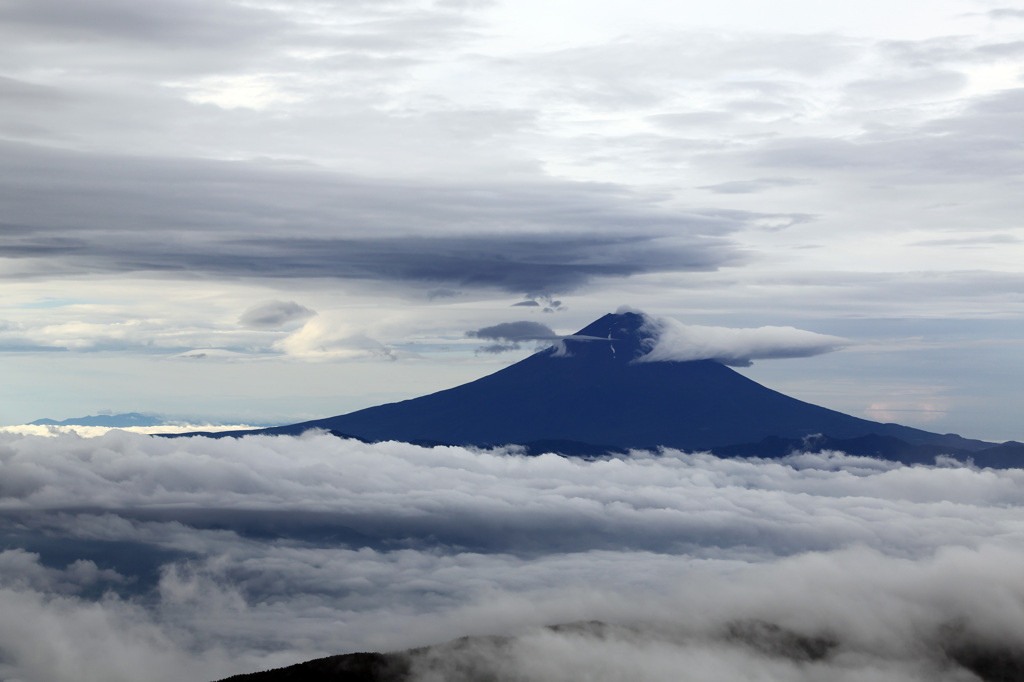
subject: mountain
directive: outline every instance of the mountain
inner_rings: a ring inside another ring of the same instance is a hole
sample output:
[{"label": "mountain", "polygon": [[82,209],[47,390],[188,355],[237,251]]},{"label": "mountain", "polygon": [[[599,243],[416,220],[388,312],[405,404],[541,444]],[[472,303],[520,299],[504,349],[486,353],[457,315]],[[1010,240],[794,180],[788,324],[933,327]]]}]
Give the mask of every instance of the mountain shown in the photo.
[{"label": "mountain", "polygon": [[849,442],[857,453],[911,461],[932,461],[941,451],[964,456],[995,446],[991,443],[966,439],[954,434],[938,434],[896,424],[872,422],[798,400],[758,384],[716,360],[637,362],[656,342],[654,329],[641,313],[608,314],[551,347],[479,380],[418,398],[359,410],[348,414],[261,430],[256,433],[295,434],[316,428],[368,441],[396,440],[429,445],[445,444],[483,447],[514,444],[566,454],[593,454],[602,451],[664,446],[686,450],[709,450],[730,454],[778,456],[778,451],[798,447],[812,436],[820,443]]},{"label": "mountain", "polygon": [[51,419],[41,419],[31,422],[30,425],[73,426],[91,426],[116,428],[135,427],[147,427],[164,425],[164,421],[157,417],[136,413],[126,413],[113,415],[92,415],[59,421]]},{"label": "mountain", "polygon": [[[505,682],[538,679],[523,671],[524,638],[501,636],[469,636],[438,645],[387,653],[355,653],[326,657],[278,669],[232,676],[219,682],[412,682],[416,680],[444,680],[448,682]],[[560,647],[547,649],[547,654],[557,650],[563,669],[559,679],[569,678],[574,664],[572,656],[580,642],[597,644],[624,653],[620,668],[630,668],[630,653],[647,644],[647,652],[683,651],[696,645],[710,652],[707,657],[726,656],[730,652],[762,657],[765,662],[828,667],[844,656],[844,643],[832,633],[804,634],[770,622],[751,620],[730,622],[722,632],[703,639],[655,624],[613,625],[598,621],[543,627],[549,637],[565,637]],[[1024,679],[1024,655],[1019,649],[1002,642],[996,644],[946,626],[943,636],[934,637],[914,653],[924,665],[938,666],[984,682],[1010,682]],[[589,679],[588,670],[583,670],[578,679]],[[642,664],[644,659],[632,659],[633,665]],[[678,677],[667,673],[665,680]]]}]

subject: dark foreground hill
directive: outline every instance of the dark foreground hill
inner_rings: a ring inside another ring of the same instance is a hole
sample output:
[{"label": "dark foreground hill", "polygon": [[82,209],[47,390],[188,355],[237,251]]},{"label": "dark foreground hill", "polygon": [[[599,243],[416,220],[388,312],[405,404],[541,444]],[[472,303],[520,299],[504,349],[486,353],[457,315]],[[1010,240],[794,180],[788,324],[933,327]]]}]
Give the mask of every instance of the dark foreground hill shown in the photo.
[{"label": "dark foreground hill", "polygon": [[995,444],[893,424],[869,421],[798,400],[762,386],[717,361],[638,362],[656,340],[647,317],[634,313],[608,314],[560,343],[479,380],[411,400],[377,406],[343,415],[257,431],[269,434],[298,434],[313,428],[367,441],[395,440],[430,445],[494,446],[519,444],[531,451],[554,451],[572,455],[590,455],[603,452],[668,447],[689,450],[709,450],[723,455],[778,456],[804,446],[841,448],[851,454],[875,456],[909,462],[933,462],[937,454],[976,458],[979,464],[1005,466],[1022,458],[1024,446],[1006,443],[999,452],[984,453]]},{"label": "dark foreground hill", "polygon": [[[525,671],[524,660],[533,655],[516,637],[465,637],[445,644],[391,653],[355,653],[318,659],[275,670],[234,676],[220,682],[414,682],[422,680],[443,680],[447,682],[524,682],[544,679]],[[770,665],[772,661],[788,661],[798,665],[814,664],[826,669],[852,654],[864,664],[878,652],[856,651],[830,633],[801,633],[759,620],[729,622],[717,632],[696,634],[658,626],[619,626],[598,622],[576,623],[545,628],[546,634],[564,637],[567,643],[589,640],[601,646],[646,643],[652,648],[702,646],[724,657],[731,652],[757,657]],[[945,624],[923,638],[914,652],[905,652],[909,661],[937,670],[956,671],[983,682],[1018,682],[1024,678],[1024,654],[1018,648],[994,643],[962,626]],[[557,679],[571,679],[572,665],[568,659]],[[678,679],[678,671],[674,671],[664,679]],[[848,673],[849,661],[838,666]],[[884,656],[892,657],[895,652],[887,651]]]}]

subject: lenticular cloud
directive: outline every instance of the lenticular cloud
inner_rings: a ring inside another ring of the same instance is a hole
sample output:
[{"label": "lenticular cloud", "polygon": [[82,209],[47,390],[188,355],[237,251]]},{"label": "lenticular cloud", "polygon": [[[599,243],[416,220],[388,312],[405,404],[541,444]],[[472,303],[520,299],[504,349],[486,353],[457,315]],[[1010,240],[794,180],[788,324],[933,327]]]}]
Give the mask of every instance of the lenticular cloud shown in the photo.
[{"label": "lenticular cloud", "polygon": [[356,650],[399,650],[479,634],[516,636],[428,650],[412,663],[417,680],[454,679],[483,660],[497,679],[767,679],[975,680],[979,660],[1010,661],[1024,639],[1024,471],[942,466],[907,466],[835,453],[797,454],[782,460],[722,460],[706,454],[669,451],[585,460],[449,447],[427,449],[404,443],[366,444],[327,436],[165,439],[113,431],[97,438],[0,435],[0,678],[28,680],[137,680],[140,669],[152,680],[210,680]]},{"label": "lenticular cloud", "polygon": [[731,328],[683,324],[671,318],[648,318],[644,329],[653,336],[653,344],[648,352],[639,358],[640,362],[715,360],[730,366],[749,366],[752,360],[808,357],[836,351],[850,344],[846,339],[789,327],[769,326],[754,328]]}]

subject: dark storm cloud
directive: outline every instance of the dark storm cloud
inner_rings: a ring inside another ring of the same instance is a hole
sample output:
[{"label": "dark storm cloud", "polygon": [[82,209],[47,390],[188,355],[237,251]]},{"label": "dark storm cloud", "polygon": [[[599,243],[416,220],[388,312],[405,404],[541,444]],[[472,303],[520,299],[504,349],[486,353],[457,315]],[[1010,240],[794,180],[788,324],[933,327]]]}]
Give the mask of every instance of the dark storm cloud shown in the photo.
[{"label": "dark storm cloud", "polygon": [[408,181],[374,181],[301,169],[282,169],[266,165],[100,157],[45,151],[22,145],[5,145],[0,167],[8,228],[0,234],[0,256],[35,260],[19,274],[144,271],[174,273],[209,273],[228,276],[319,277],[412,283],[454,288],[493,288],[532,296],[571,291],[598,277],[621,277],[644,273],[712,270],[742,258],[725,236],[757,215],[737,212],[678,215],[659,208],[655,201],[612,185],[545,181],[470,186]]},{"label": "dark storm cloud", "polygon": [[650,272],[713,270],[730,261],[726,244],[674,244],[656,236],[608,237],[547,234],[543,235],[496,235],[492,237],[413,237],[382,240],[267,240],[224,243],[223,252],[210,259],[195,253],[163,254],[158,261],[151,261],[154,270],[175,262],[180,270],[195,269],[239,276],[256,272],[270,277],[333,277],[362,280],[387,280],[405,283],[418,282],[449,283],[464,289],[495,288],[508,292],[535,295],[573,291],[597,277],[621,277]]}]

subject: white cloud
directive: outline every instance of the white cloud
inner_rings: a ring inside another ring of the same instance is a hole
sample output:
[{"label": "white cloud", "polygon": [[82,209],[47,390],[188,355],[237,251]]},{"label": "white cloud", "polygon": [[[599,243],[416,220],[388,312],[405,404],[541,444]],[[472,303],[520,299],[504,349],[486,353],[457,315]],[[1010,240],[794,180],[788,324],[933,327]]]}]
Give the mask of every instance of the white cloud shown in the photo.
[{"label": "white cloud", "polygon": [[368,336],[355,325],[341,319],[339,315],[326,314],[314,318],[307,322],[299,329],[273,344],[273,348],[293,358],[315,361],[348,360],[395,360],[397,355],[394,350]]},{"label": "white cloud", "polygon": [[752,360],[808,357],[834,351],[849,345],[850,341],[839,337],[815,333],[790,327],[768,326],[756,328],[733,328],[687,325],[670,318],[648,318],[644,329],[653,335],[653,342],[649,351],[636,360],[640,362],[686,361],[712,359],[732,366],[748,366]]},{"label": "white cloud", "polygon": [[[857,679],[868,670],[883,670],[888,679],[918,679],[941,657],[946,636],[1002,646],[1024,631],[1024,538],[1019,523],[1024,471],[912,466],[829,453],[796,455],[779,461],[731,460],[670,451],[593,461],[391,443],[369,445],[328,436],[164,439],[115,431],[100,437],[0,435],[0,531],[11,547],[1,554],[0,606],[10,615],[0,627],[5,677],[52,682],[130,679],[131,664],[150,659],[151,679],[212,679],[346,651],[401,649],[477,633],[525,635],[511,648],[489,657],[557,680],[603,660],[608,676],[634,664],[640,679],[656,679],[663,663],[738,674],[752,665],[772,681],[788,682],[811,670],[828,679]],[[834,655],[800,665],[723,634],[735,624],[759,621],[837,642]],[[605,634],[534,631],[539,625],[596,619],[625,626]],[[963,676],[949,668],[950,682]]]}]

